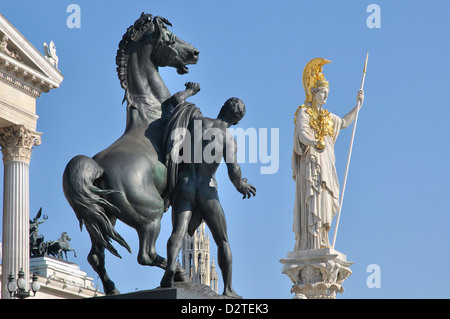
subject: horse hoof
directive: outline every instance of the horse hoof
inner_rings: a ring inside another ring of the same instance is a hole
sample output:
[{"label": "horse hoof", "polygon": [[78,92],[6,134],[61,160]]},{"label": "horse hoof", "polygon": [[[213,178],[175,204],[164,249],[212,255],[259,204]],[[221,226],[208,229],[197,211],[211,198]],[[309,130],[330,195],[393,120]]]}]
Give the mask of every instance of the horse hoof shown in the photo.
[{"label": "horse hoof", "polygon": [[114,288],[111,292],[107,293],[107,295],[119,295],[120,293],[120,291]]}]

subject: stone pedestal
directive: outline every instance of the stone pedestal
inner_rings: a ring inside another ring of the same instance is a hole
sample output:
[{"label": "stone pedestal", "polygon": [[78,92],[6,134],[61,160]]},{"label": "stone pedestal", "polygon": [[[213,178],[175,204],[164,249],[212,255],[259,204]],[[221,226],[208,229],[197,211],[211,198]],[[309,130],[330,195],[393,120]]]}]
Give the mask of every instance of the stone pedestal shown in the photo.
[{"label": "stone pedestal", "polygon": [[172,288],[162,288],[160,287],[153,289],[115,295],[106,296],[102,297],[98,297],[98,299],[229,299],[225,296],[219,295],[208,286],[203,284],[191,282],[175,282],[174,287]]},{"label": "stone pedestal", "polygon": [[287,257],[280,260],[284,265],[282,272],[290,278],[293,284],[291,292],[295,294],[294,299],[335,299],[337,294],[344,291],[342,284],[352,273],[349,267],[354,263],[348,262],[345,255],[331,248],[323,248],[323,249],[288,252]]}]

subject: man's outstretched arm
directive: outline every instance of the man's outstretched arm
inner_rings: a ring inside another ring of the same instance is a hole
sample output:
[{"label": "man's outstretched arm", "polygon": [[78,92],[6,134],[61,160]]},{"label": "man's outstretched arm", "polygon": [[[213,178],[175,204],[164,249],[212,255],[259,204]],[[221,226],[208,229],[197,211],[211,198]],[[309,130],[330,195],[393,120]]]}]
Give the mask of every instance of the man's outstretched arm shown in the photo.
[{"label": "man's outstretched arm", "polygon": [[242,178],[241,168],[237,161],[236,152],[237,154],[237,147],[236,142],[227,129],[226,136],[226,140],[224,150],[224,157],[228,170],[228,174],[231,181],[238,191],[243,195],[243,199],[248,198],[252,196],[256,196],[256,189],[252,184],[248,183],[246,178]]},{"label": "man's outstretched arm", "polygon": [[178,92],[174,94],[171,98],[171,102],[174,107],[175,107],[182,102],[187,100],[190,97],[196,94],[200,91],[200,86],[198,83],[190,82],[186,82],[185,85],[186,89],[183,91]]}]

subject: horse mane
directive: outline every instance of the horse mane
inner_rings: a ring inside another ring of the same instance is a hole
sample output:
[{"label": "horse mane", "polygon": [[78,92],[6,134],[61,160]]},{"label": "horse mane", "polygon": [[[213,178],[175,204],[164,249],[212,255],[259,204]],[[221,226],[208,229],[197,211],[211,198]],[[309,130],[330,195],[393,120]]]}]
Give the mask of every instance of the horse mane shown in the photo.
[{"label": "horse mane", "polygon": [[[128,27],[120,42],[116,57],[117,73],[121,86],[125,91],[125,96],[122,103],[128,100],[127,69],[130,48],[133,43],[141,39],[144,34],[149,31],[154,32],[157,28],[161,31],[165,24],[171,26],[173,25],[166,19],[158,16],[153,17],[151,14],[146,14],[143,12],[140,17],[136,20],[134,24]],[[157,41],[158,43],[161,39],[166,40],[162,31]]]}]

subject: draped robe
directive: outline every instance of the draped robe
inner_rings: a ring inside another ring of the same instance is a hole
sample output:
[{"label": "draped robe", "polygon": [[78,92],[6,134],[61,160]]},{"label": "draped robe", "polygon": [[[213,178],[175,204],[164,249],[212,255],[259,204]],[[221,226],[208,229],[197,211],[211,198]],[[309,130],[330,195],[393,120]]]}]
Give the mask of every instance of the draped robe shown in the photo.
[{"label": "draped robe", "polygon": [[323,152],[317,152],[314,147],[308,145],[308,141],[315,141],[315,131],[310,124],[310,115],[306,112],[306,108],[302,107],[297,113],[294,137],[292,160],[293,179],[296,183],[293,230],[296,238],[295,250],[318,249],[329,246],[328,233],[332,220],[339,208],[339,183],[335,166],[334,145],[339,134],[342,123],[342,119],[330,112],[329,116],[333,119],[334,132],[333,136],[325,135],[326,146]]},{"label": "draped robe", "polygon": [[[183,147],[183,141],[187,138],[194,138],[188,130],[188,128],[193,120],[203,118],[201,111],[193,104],[182,100],[174,109],[170,119],[166,127],[163,139],[163,152],[167,169],[167,183],[166,190],[163,195],[167,208],[174,201],[173,197],[179,184],[179,177],[180,164],[183,165],[178,160],[174,161],[172,157],[178,155]],[[203,218],[199,210],[193,210],[191,218],[188,227],[188,233],[191,237],[203,220]],[[181,132],[186,133],[181,137],[172,135],[177,129],[181,129]],[[191,147],[191,141],[187,144]],[[188,164],[194,161],[188,161]],[[185,136],[188,132],[189,136]],[[190,158],[187,160],[193,160]]]}]

